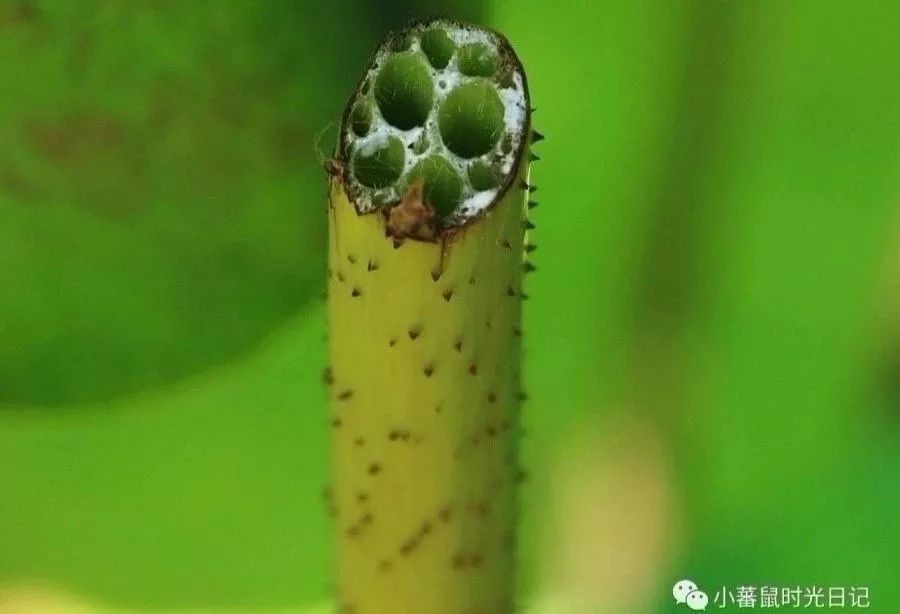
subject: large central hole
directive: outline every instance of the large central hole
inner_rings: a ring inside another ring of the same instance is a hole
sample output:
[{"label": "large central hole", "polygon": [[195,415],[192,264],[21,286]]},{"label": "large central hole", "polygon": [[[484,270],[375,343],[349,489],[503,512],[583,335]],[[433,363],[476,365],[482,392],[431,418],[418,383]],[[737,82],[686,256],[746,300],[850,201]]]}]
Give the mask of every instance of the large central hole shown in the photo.
[{"label": "large central hole", "polygon": [[385,120],[398,129],[405,130],[424,124],[433,103],[433,84],[429,70],[421,56],[413,52],[408,51],[395,54],[386,61],[376,79],[374,95],[377,103]]},{"label": "large central hole", "polygon": [[461,157],[468,158],[479,156],[491,150],[498,140],[503,130],[504,107],[495,89],[487,79],[478,79],[455,88],[447,97],[441,106],[439,114],[439,126],[441,137],[449,150]]}]

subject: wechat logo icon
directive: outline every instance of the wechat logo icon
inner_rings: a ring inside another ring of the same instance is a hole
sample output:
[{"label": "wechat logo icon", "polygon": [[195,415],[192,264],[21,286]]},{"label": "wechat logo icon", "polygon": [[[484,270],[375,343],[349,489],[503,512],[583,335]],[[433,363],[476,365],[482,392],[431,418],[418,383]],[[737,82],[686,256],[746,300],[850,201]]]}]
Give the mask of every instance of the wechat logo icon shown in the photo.
[{"label": "wechat logo icon", "polygon": [[673,597],[675,598],[676,604],[686,604],[691,610],[698,611],[706,610],[709,600],[706,593],[698,589],[698,587],[692,580],[684,579],[675,583],[672,590]]}]

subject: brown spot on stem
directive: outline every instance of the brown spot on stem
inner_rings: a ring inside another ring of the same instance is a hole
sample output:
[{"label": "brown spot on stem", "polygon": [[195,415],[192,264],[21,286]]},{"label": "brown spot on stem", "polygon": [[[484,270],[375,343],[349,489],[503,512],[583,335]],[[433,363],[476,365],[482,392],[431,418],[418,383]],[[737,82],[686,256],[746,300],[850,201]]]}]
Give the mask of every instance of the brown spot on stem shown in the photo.
[{"label": "brown spot on stem", "polygon": [[374,462],[369,465],[368,469],[368,473],[373,476],[380,473],[382,469],[380,463]]},{"label": "brown spot on stem", "polygon": [[400,203],[385,212],[387,220],[386,227],[386,232],[397,240],[411,237],[423,240],[430,240],[435,237],[437,230],[437,220],[435,211],[431,204],[424,200],[424,181],[420,180],[410,185],[406,193]]},{"label": "brown spot on stem", "polygon": [[347,389],[339,393],[337,397],[338,400],[344,401],[348,400],[353,397],[354,393],[353,389]]},{"label": "brown spot on stem", "polygon": [[452,289],[448,289],[443,292],[442,295],[445,301],[449,302],[453,296],[453,291]]},{"label": "brown spot on stem", "polygon": [[409,430],[405,429],[394,429],[388,433],[388,439],[391,441],[399,441],[397,440],[407,441],[410,439],[411,435]]},{"label": "brown spot on stem", "polygon": [[404,541],[401,545],[399,549],[399,553],[404,556],[411,554],[419,545],[419,541],[418,537],[411,537]]},{"label": "brown spot on stem", "polygon": [[435,368],[434,364],[430,363],[423,368],[423,372],[426,377],[430,377],[434,374]]},{"label": "brown spot on stem", "polygon": [[379,267],[379,265],[375,261],[370,259],[368,262],[367,267],[367,271],[371,272],[376,271]]},{"label": "brown spot on stem", "polygon": [[351,292],[351,297],[360,297],[362,293],[360,289],[358,287],[354,287]]},{"label": "brown spot on stem", "polygon": [[349,254],[348,252],[347,259],[351,264],[355,264],[357,261],[356,257],[352,254]]},{"label": "brown spot on stem", "polygon": [[473,362],[472,364],[471,362],[468,368],[469,373],[474,376],[477,375],[477,364]]},{"label": "brown spot on stem", "polygon": [[409,338],[414,341],[415,340],[419,337],[421,333],[421,329],[419,327],[409,328],[408,334]]},{"label": "brown spot on stem", "polygon": [[353,524],[347,528],[345,532],[348,537],[356,537],[362,533],[362,531],[372,524],[373,518],[371,512],[366,512]]}]

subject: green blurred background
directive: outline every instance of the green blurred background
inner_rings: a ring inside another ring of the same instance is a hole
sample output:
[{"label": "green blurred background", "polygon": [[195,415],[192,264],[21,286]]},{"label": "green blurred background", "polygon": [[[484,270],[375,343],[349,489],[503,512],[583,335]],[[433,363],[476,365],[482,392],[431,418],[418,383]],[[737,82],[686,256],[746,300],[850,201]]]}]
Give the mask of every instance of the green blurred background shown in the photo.
[{"label": "green blurred background", "polygon": [[320,493],[328,480],[324,390],[324,156],[331,149],[343,104],[378,39],[410,18],[441,14],[487,24],[508,35],[528,70],[537,127],[546,134],[533,175],[539,187],[535,264],[526,312],[528,401],[521,553],[521,602],[545,612],[675,612],[670,586],[685,575],[709,591],[741,585],[869,586],[873,611],[900,612],[900,106],[899,4],[891,2],[743,2],[349,1],[0,0],[0,588],[46,586],[126,609],[292,610],[327,599],[331,584],[328,524]]}]

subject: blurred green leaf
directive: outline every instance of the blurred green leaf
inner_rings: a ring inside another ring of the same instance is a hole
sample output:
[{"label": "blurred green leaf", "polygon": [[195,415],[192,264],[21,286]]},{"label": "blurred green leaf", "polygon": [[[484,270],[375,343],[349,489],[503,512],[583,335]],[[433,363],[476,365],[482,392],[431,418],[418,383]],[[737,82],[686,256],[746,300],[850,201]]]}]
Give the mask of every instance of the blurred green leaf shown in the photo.
[{"label": "blurred green leaf", "polygon": [[330,574],[330,527],[322,494],[327,482],[327,423],[321,374],[325,359],[323,313],[318,309],[302,319],[294,319],[245,360],[185,381],[172,390],[125,398],[113,402],[72,407],[63,413],[13,407],[0,414],[0,584],[50,579],[66,588],[110,604],[155,606],[226,606],[283,607],[312,602],[328,595]]},{"label": "blurred green leaf", "polygon": [[[327,153],[336,131],[330,130],[364,56],[364,15],[294,2],[222,3],[207,0],[189,3],[36,2],[21,0],[0,7],[0,56],[7,58],[0,76],[0,237],[0,313],[4,342],[0,346],[0,401],[54,404],[98,399],[183,377],[246,350],[320,292],[324,242],[324,179],[319,158]],[[335,50],[333,40],[347,41]]]}]

